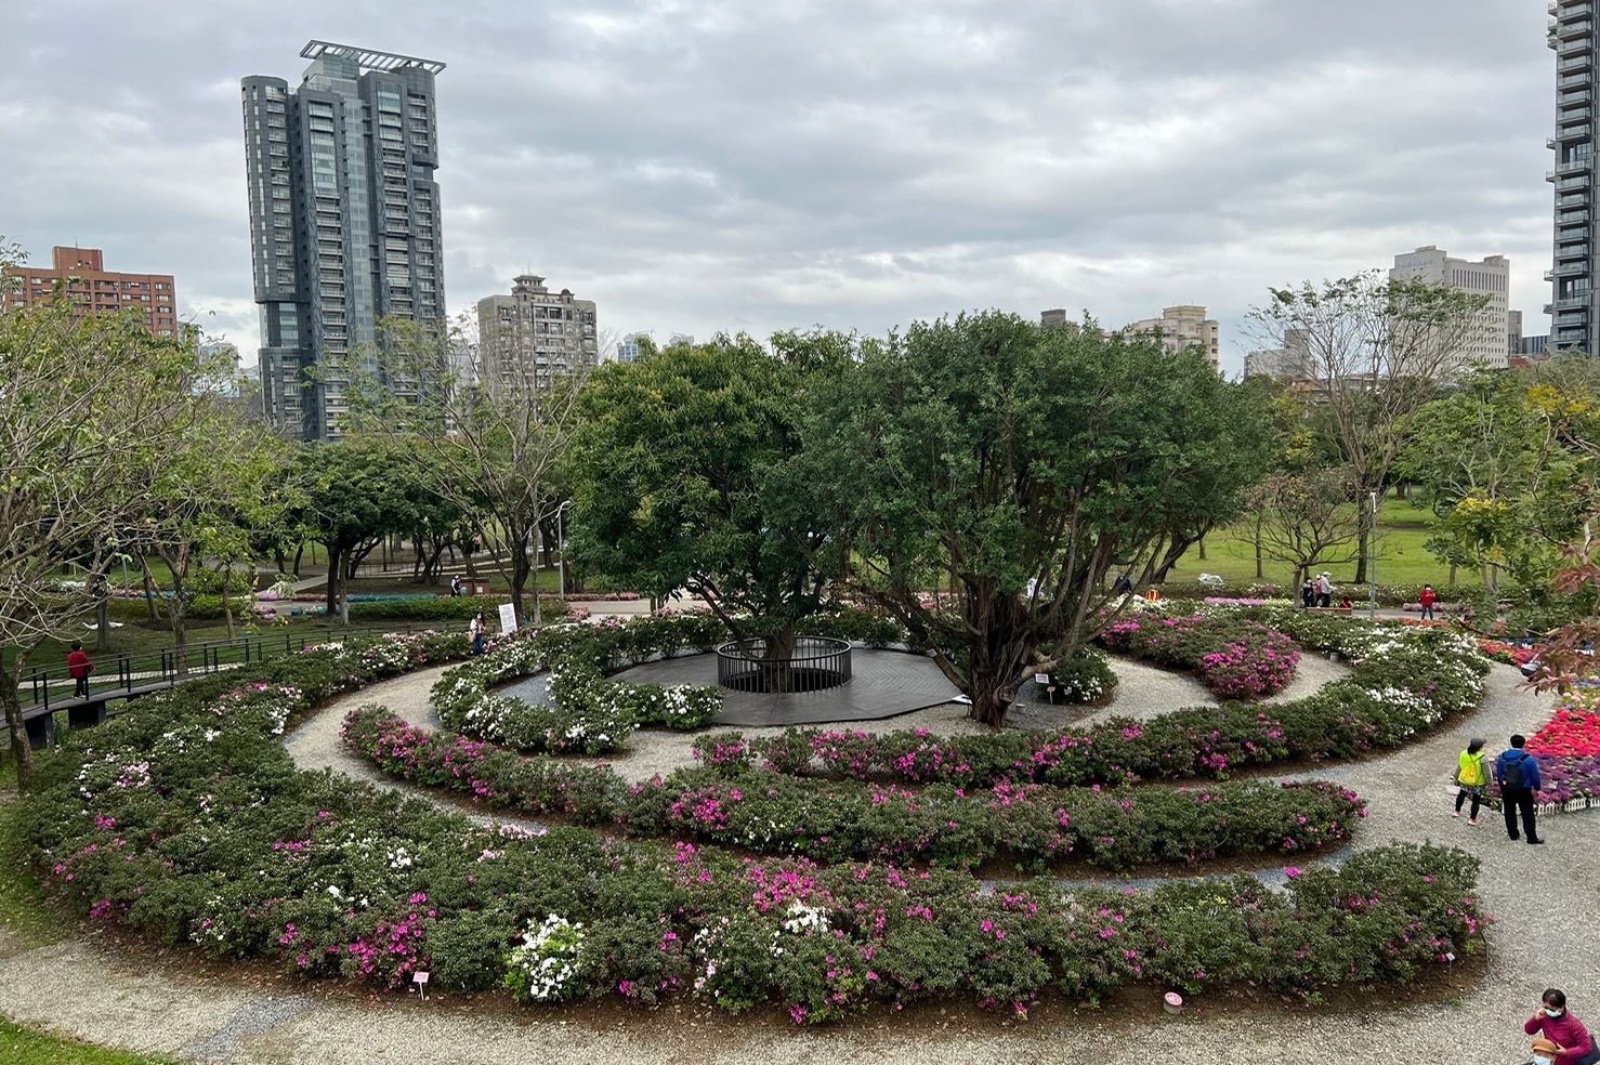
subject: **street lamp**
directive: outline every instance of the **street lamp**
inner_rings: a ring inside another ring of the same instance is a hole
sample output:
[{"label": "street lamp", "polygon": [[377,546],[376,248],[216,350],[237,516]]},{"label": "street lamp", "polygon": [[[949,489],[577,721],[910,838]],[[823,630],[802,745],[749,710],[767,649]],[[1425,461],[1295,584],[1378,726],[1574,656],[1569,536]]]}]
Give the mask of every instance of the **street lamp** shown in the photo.
[{"label": "street lamp", "polygon": [[560,504],[556,512],[556,517],[558,525],[558,548],[560,555],[558,562],[558,582],[560,599],[565,600],[565,543],[562,518],[565,511],[573,505],[573,501],[569,499]]}]

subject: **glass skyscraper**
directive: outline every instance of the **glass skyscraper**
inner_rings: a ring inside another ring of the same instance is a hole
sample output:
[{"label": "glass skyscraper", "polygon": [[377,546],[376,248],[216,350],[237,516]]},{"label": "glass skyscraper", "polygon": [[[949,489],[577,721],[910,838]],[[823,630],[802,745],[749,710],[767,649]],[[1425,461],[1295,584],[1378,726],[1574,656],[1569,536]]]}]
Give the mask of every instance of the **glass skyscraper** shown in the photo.
[{"label": "glass skyscraper", "polygon": [[377,322],[386,315],[440,323],[445,311],[438,186],[434,179],[438,156],[434,82],[444,63],[312,40],[300,54],[312,61],[295,90],[282,79],[255,75],[242,81],[255,300],[261,309],[260,368],[265,414],[282,431],[311,441],[340,438],[352,379],[368,374],[402,395],[414,385],[382,375],[377,355]]},{"label": "glass skyscraper", "polygon": [[1546,175],[1555,186],[1554,266],[1546,276],[1552,283],[1553,302],[1545,308],[1552,315],[1550,345],[1554,349],[1600,354],[1600,314],[1595,304],[1597,258],[1594,252],[1593,230],[1596,193],[1600,186],[1596,171],[1595,94],[1600,85],[1596,72],[1597,37],[1594,0],[1549,0],[1549,45],[1556,53],[1556,134],[1546,143],[1555,153],[1555,168]]}]

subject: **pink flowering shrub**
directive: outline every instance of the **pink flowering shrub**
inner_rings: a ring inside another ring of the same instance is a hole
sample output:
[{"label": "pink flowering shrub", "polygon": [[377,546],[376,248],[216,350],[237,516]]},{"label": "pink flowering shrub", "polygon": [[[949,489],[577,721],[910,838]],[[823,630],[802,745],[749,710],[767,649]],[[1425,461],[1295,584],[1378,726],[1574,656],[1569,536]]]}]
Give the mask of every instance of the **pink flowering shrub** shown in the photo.
[{"label": "pink flowering shrub", "polygon": [[1278,693],[1294,679],[1300,651],[1291,638],[1256,621],[1232,617],[1135,615],[1117,620],[1101,631],[1100,642],[1109,650],[1138,657],[1167,668],[1194,670],[1208,689],[1223,699],[1254,699]]}]

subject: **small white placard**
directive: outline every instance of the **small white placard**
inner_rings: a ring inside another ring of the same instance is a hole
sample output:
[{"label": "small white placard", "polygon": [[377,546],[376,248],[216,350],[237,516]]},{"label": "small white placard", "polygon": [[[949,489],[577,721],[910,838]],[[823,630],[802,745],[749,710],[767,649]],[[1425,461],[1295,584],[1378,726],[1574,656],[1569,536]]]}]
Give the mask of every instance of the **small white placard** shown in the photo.
[{"label": "small white placard", "polygon": [[418,971],[413,973],[413,982],[419,985],[424,985],[428,984],[430,975],[428,972]]},{"label": "small white placard", "polygon": [[503,634],[515,633],[518,627],[514,603],[505,603],[498,606],[500,626]]}]

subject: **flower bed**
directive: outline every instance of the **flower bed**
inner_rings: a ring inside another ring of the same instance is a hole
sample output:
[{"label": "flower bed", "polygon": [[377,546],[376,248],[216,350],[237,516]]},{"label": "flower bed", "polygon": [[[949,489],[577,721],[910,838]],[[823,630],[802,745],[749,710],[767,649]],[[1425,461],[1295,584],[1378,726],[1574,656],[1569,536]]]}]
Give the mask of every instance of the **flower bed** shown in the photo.
[{"label": "flower bed", "polygon": [[[686,647],[703,648],[721,638],[720,622],[689,614],[678,618],[644,618],[625,624],[612,618],[597,625],[549,626],[514,640],[446,673],[433,688],[434,706],[446,728],[483,741],[506,744],[524,750],[600,755],[622,749],[636,728],[655,726],[688,731],[705,726],[722,710],[721,691],[711,686],[612,683],[604,678],[605,669],[655,656],[671,657]],[[499,684],[549,671],[549,704],[541,706],[490,691]]]},{"label": "flower bed", "polygon": [[1134,656],[1168,668],[1193,671],[1207,688],[1222,699],[1256,698],[1277,693],[1293,680],[1300,653],[1291,638],[1256,621],[1224,614],[1215,616],[1197,615],[1186,617],[1132,615],[1116,620],[1100,633],[1099,642],[1109,650]]},{"label": "flower bed", "polygon": [[[1552,811],[1576,811],[1600,804],[1600,711],[1595,710],[1596,697],[1578,694],[1571,697],[1571,704],[1560,707],[1546,724],[1526,742],[1526,750],[1538,759],[1543,786],[1538,795],[1541,808]],[[1493,788],[1493,796],[1498,799],[1498,789]]]},{"label": "flower bed", "polygon": [[707,766],[625,789],[609,768],[574,768],[549,759],[525,758],[456,735],[428,733],[403,723],[381,707],[364,706],[348,715],[343,734],[348,748],[389,773],[413,782],[449,788],[493,809],[536,815],[569,815],[586,824],[617,823],[632,835],[703,840],[765,854],[802,855],[820,861],[872,859],[971,867],[998,857],[1035,870],[1068,857],[1111,870],[1259,854],[1301,854],[1346,841],[1365,808],[1355,793],[1327,784],[1231,783],[1192,789],[1061,789],[1004,783],[971,793],[944,785],[922,790],[800,779],[762,770],[745,771],[746,763],[713,748]]},{"label": "flower bed", "polygon": [[612,995],[649,1004],[664,995],[694,996],[731,1012],[772,1003],[804,1023],[830,1020],[870,1007],[959,998],[1023,1012],[1047,993],[1094,1001],[1132,984],[1197,993],[1234,987],[1314,997],[1338,988],[1403,984],[1481,948],[1475,859],[1457,850],[1396,845],[1355,854],[1342,868],[1308,869],[1279,894],[1248,878],[1168,885],[1149,892],[1065,891],[1040,880],[987,890],[969,874],[939,869],[912,871],[881,861],[822,867],[801,859],[752,860],[686,842],[632,843],[569,827],[536,837],[512,829],[478,829],[463,818],[332,774],[297,772],[275,734],[327,697],[465,651],[457,634],[310,651],[149,696],[138,709],[41,756],[34,783],[17,811],[45,886],[89,917],[165,944],[188,943],[217,958],[263,957],[300,976],[345,978],[373,989],[403,989],[423,970],[439,991],[488,991],[511,984],[525,1001],[553,1002]]},{"label": "flower bed", "polygon": [[[1438,629],[1402,629],[1327,617],[1298,620],[1273,618],[1273,628],[1297,625],[1300,643],[1338,651],[1356,661],[1350,677],[1304,699],[1269,707],[1238,703],[1177,710],[1148,721],[1115,719],[1087,728],[1054,733],[1007,732],[974,736],[937,737],[924,730],[902,730],[878,735],[811,728],[743,744],[746,756],[782,773],[915,783],[944,782],[963,787],[991,786],[999,782],[1112,785],[1139,780],[1223,777],[1239,767],[1354,757],[1399,745],[1478,705],[1488,667],[1471,640]],[[722,742],[743,743],[736,735]]]}]

